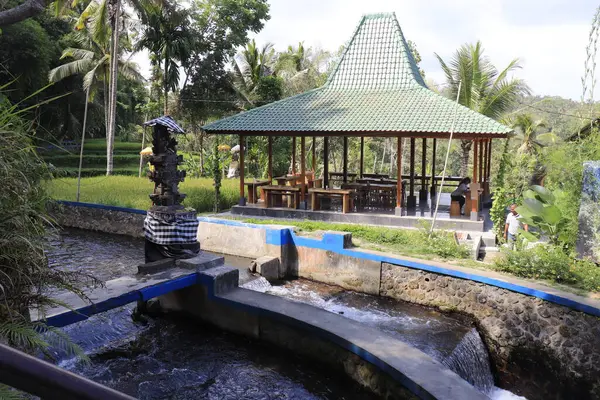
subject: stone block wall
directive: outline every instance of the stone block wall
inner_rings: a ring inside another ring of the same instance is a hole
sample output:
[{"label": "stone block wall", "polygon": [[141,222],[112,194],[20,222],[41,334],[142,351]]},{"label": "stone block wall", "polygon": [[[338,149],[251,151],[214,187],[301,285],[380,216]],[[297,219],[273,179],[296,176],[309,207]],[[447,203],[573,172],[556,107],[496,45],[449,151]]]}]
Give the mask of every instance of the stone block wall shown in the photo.
[{"label": "stone block wall", "polygon": [[404,267],[382,262],[380,295],[395,299],[467,314],[475,318],[493,360],[500,386],[510,387],[517,393],[531,399],[600,399],[600,318],[532,297],[485,284]]},{"label": "stone block wall", "polygon": [[77,206],[64,203],[55,203],[50,206],[50,213],[60,226],[84,229],[109,233],[119,234],[137,237],[144,237],[143,224],[146,213],[140,212],[135,213],[128,211],[120,211],[115,208],[114,210],[108,209],[111,207],[102,208]]}]

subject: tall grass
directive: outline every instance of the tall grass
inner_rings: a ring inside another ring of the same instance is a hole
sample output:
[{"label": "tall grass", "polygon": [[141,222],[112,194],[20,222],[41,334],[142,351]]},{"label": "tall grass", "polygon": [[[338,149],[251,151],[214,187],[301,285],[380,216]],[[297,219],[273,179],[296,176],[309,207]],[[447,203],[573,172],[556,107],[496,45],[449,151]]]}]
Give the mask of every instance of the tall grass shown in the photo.
[{"label": "tall grass", "polygon": [[[153,189],[153,183],[146,178],[139,178],[135,176],[101,176],[82,179],[80,201],[85,202],[132,208],[141,209],[147,209],[152,205],[149,196]],[[185,206],[194,208],[198,213],[209,212],[213,211],[215,195],[212,178],[187,178],[184,182],[180,184],[180,191],[188,196],[183,202]],[[67,200],[74,201],[76,197],[76,178],[56,178],[46,184],[51,197],[57,200]],[[239,180],[222,180],[221,195],[221,206],[228,209],[239,201]]]},{"label": "tall grass", "polygon": [[[44,237],[50,221],[46,212],[47,194],[42,183],[49,175],[46,166],[38,156],[32,141],[31,125],[19,117],[22,111],[4,99],[0,101],[0,172],[3,188],[0,192],[0,341],[31,353],[43,353],[50,357],[49,347],[58,346],[72,353],[83,354],[81,349],[75,345],[61,332],[46,326],[43,322],[46,310],[63,303],[49,296],[54,290],[73,292],[85,299],[81,286],[86,283],[96,284],[95,280],[76,272],[64,272],[57,268],[50,268],[44,249]],[[15,398],[15,392],[0,384],[0,398]],[[31,322],[30,312],[37,312],[43,321]]]}]

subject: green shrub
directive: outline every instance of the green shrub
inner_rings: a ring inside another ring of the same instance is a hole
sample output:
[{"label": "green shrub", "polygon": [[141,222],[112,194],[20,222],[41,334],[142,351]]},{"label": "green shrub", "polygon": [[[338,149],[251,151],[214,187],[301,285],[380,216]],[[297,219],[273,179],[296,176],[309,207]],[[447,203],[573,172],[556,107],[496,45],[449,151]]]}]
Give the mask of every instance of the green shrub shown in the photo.
[{"label": "green shrub", "polygon": [[493,223],[493,230],[497,238],[501,240],[503,239],[504,229],[506,217],[506,210],[510,203],[510,199],[507,195],[505,189],[501,188],[497,188],[493,195],[493,201],[492,206],[490,210],[490,218]]},{"label": "green shrub", "polygon": [[503,250],[504,256],[497,259],[494,264],[494,268],[499,271],[506,272],[525,278],[540,279],[549,280],[558,283],[570,284],[589,291],[600,291],[600,268],[593,263],[588,261],[575,259],[566,254],[560,247],[552,245],[538,245],[533,248],[519,251]]}]

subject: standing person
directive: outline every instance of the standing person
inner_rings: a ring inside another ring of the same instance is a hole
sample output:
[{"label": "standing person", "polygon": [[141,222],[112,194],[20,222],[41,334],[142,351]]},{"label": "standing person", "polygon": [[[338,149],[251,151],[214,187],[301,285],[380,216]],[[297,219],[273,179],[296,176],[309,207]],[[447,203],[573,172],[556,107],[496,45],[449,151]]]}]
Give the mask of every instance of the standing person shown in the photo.
[{"label": "standing person", "polygon": [[460,181],[458,186],[451,194],[451,201],[459,201],[461,215],[464,215],[463,207],[466,201],[465,193],[470,191],[469,185],[471,182],[470,178],[466,177]]},{"label": "standing person", "polygon": [[[506,219],[504,231],[504,239],[508,242],[509,248],[514,249],[515,243],[517,238],[518,230],[521,225],[520,218],[520,216],[516,210],[517,206],[515,203],[510,206],[510,211]],[[528,225],[523,223],[523,229],[528,232]]]}]

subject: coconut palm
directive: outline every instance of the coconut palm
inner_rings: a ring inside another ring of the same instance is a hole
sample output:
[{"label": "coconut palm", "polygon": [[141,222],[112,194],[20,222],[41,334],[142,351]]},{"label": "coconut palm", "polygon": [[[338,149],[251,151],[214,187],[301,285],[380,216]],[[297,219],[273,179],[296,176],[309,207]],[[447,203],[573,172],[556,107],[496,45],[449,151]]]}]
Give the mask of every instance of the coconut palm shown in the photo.
[{"label": "coconut palm", "polygon": [[515,137],[521,140],[521,144],[517,151],[520,154],[534,155],[540,148],[557,142],[558,138],[554,133],[548,132],[540,133],[540,129],[547,128],[545,121],[541,120],[534,120],[530,114],[519,114],[510,121],[510,125],[516,132]]},{"label": "coconut palm", "polygon": [[[105,110],[105,126],[108,131],[108,121],[109,100],[108,85],[109,81],[111,56],[108,43],[109,42],[101,43],[94,39],[91,30],[87,30],[72,32],[72,37],[79,46],[65,49],[62,54],[61,59],[72,59],[72,60],[53,69],[49,72],[49,80],[52,82],[57,82],[68,77],[79,74],[83,74],[83,90],[90,90],[90,97],[93,98],[101,85],[103,89],[104,104]],[[129,61],[118,59],[119,73],[128,79],[143,80],[143,78],[137,70],[137,66]]]},{"label": "coconut palm", "polygon": [[328,64],[331,60],[331,53],[321,50],[313,51],[313,48],[305,48],[302,41],[295,47],[289,45],[287,51],[279,54],[275,68],[275,74],[283,79],[284,83],[284,91],[287,96],[298,94],[321,86],[325,83],[327,76],[326,72]]},{"label": "coconut palm", "polygon": [[191,30],[188,11],[167,2],[161,2],[160,4],[150,3],[144,3],[144,11],[147,18],[139,40],[135,45],[136,50],[147,49],[154,55],[156,60],[164,63],[163,76],[164,113],[168,115],[168,92],[177,90],[179,83],[179,63],[185,66],[191,54],[192,40],[193,35]]},{"label": "coconut palm", "polygon": [[[108,53],[117,55],[121,54],[120,43],[123,38],[122,29],[125,24],[127,14],[123,12],[121,0],[92,0],[80,15],[76,25],[76,30],[91,29],[94,40],[103,44],[108,43]],[[109,66],[105,82],[108,91],[105,91],[106,134],[107,142],[107,175],[111,175],[113,168],[113,154],[116,123],[117,83],[117,76],[120,66],[119,57],[110,57]],[[146,20],[143,4],[161,0],[128,0],[128,5],[136,11],[143,24]],[[74,0],[73,5],[80,0]]]},{"label": "coconut palm", "polygon": [[233,62],[233,73],[234,87],[242,99],[251,105],[254,105],[254,92],[257,87],[259,82],[262,77],[269,76],[273,74],[276,61],[275,53],[272,43],[267,43],[259,49],[256,44],[253,38],[241,52],[237,54]]},{"label": "coconut palm", "polygon": [[[448,94],[452,99],[458,96],[460,104],[494,119],[500,119],[504,113],[513,107],[519,97],[529,93],[529,89],[523,80],[507,76],[520,67],[518,59],[512,60],[507,67],[500,71],[483,55],[482,45],[479,41],[475,44],[466,44],[458,49],[448,64],[438,55],[436,55],[446,76],[446,80],[449,87]],[[461,174],[466,177],[472,141],[463,140],[461,144],[462,156]],[[458,93],[459,83],[462,83],[460,94]]]}]

